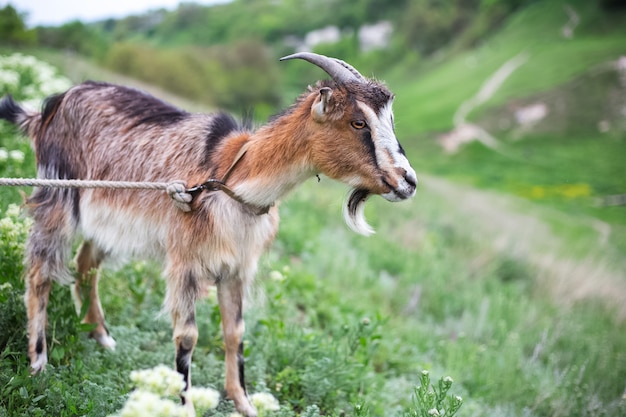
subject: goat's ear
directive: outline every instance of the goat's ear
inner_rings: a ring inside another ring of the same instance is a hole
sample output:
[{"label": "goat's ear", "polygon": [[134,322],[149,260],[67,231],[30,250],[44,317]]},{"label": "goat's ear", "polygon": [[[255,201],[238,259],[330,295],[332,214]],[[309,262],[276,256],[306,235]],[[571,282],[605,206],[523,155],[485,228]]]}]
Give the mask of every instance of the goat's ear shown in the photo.
[{"label": "goat's ear", "polygon": [[331,98],[333,93],[331,88],[327,87],[324,87],[319,90],[319,95],[315,100],[311,109],[311,113],[312,117],[316,122],[320,122],[324,121],[327,114],[329,113],[330,109]]}]

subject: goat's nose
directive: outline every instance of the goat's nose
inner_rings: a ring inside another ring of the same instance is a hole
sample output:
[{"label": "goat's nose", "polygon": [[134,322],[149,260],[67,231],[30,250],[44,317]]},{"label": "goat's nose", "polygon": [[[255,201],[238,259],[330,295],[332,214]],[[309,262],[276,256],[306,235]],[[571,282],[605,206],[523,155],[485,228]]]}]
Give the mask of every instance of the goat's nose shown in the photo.
[{"label": "goat's nose", "polygon": [[418,182],[415,173],[411,168],[407,168],[402,178],[404,179],[398,185],[395,191],[396,196],[400,197],[400,199],[406,199],[410,198],[415,195],[417,183]]},{"label": "goat's nose", "polygon": [[415,172],[411,171],[407,171],[404,176],[404,179],[407,183],[410,186],[414,189],[416,188],[417,184],[418,181]]}]

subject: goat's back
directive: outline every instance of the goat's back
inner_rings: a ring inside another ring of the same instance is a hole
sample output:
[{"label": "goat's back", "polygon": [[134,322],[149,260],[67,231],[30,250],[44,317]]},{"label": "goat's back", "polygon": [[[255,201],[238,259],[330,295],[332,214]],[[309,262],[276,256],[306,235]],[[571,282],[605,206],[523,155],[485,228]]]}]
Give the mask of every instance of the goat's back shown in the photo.
[{"label": "goat's back", "polygon": [[[64,93],[48,99],[41,116],[41,127],[34,140],[39,170],[51,177],[110,180],[151,181],[166,180],[173,176],[182,176],[184,180],[195,174],[204,174],[212,161],[206,159],[207,147],[220,145],[211,133],[216,120],[225,115],[198,115],[187,113],[135,89],[102,83],[86,82],[71,89]],[[235,122],[231,119],[229,131],[220,131],[222,138],[237,128]]]},{"label": "goat's back", "polygon": [[[103,83],[86,82],[48,100],[40,117],[40,128],[33,137],[39,178],[166,182],[181,180],[192,186],[216,175],[218,166],[224,165],[222,147],[225,138],[239,128],[233,118],[223,113],[208,115],[187,113],[135,89]],[[275,234],[277,214],[251,220],[235,201],[220,193],[201,195],[192,213],[184,214],[177,209],[164,192],[111,189],[84,189],[68,191],[37,189],[29,201],[36,217],[50,217],[52,211],[62,209],[72,213],[74,225],[85,238],[92,241],[108,254],[160,257],[187,250],[191,261],[212,252],[216,261],[202,269],[223,269],[225,264],[241,264],[237,242],[249,242],[248,252],[254,257]]]}]

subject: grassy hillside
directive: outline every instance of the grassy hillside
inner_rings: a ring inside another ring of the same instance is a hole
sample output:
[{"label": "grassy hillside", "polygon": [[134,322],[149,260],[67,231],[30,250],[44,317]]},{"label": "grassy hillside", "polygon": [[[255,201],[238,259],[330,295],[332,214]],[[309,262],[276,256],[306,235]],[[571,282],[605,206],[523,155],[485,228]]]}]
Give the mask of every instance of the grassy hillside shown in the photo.
[{"label": "grassy hillside", "polygon": [[[341,223],[341,205],[346,188],[325,178],[308,182],[281,205],[282,224],[277,240],[262,262],[246,319],[245,353],[250,392],[269,392],[278,399],[281,409],[266,416],[427,416],[432,407],[411,398],[428,373],[436,387],[439,378],[451,376],[450,398],[463,397],[458,416],[625,416],[626,346],[626,287],[623,207],[593,208],[593,197],[624,191],[623,160],[625,139],[622,131],[603,135],[587,121],[571,132],[565,122],[538,129],[516,140],[516,131],[495,128],[511,101],[568,97],[584,104],[578,80],[594,76],[594,67],[624,54],[623,27],[585,2],[571,2],[582,18],[573,40],[560,38],[564,2],[540,2],[521,11],[494,36],[470,52],[451,52],[415,70],[395,67],[387,78],[396,95],[397,132],[421,178],[417,196],[412,201],[394,205],[375,197],[366,205],[366,216],[378,231],[370,239],[354,235]],[[172,366],[174,359],[169,320],[156,318],[165,292],[157,264],[138,262],[105,270],[100,290],[109,328],[119,344],[115,352],[103,351],[89,339],[74,312],[68,289],[55,285],[50,305],[49,328],[50,363],[46,374],[29,377],[26,347],[22,254],[27,222],[9,203],[22,201],[18,190],[0,190],[0,342],[0,416],[107,416],[120,410],[134,386],[128,379],[129,372],[163,363]],[[501,146],[495,151],[475,142],[448,156],[436,144],[437,135],[452,128],[452,115],[502,63],[524,50],[530,57],[486,104],[468,117],[496,133]],[[194,385],[222,389],[223,353],[216,302],[210,298],[198,305],[198,325],[201,333],[192,368]],[[4,125],[0,127],[0,176],[34,176],[34,157],[27,144]],[[230,416],[232,404],[224,400],[205,416]]]},{"label": "grassy hillside", "polygon": [[[558,1],[538,2],[524,9],[509,19],[499,33],[487,39],[478,48],[455,54],[444,61],[422,69],[405,68],[402,73],[396,72],[388,81],[397,90],[403,93],[398,95],[396,108],[399,136],[409,138],[415,134],[444,130],[452,127],[452,116],[461,103],[476,94],[482,83],[506,61],[523,52],[529,55],[528,61],[509,78],[486,105],[490,107],[501,105],[512,99],[551,89],[626,53],[624,21],[625,15],[612,21],[598,10],[594,2],[570,2]],[[571,40],[562,37],[561,28],[568,20],[563,8],[567,4],[572,4],[580,15],[581,23],[574,31],[575,35]],[[597,28],[601,24],[607,32],[599,33]]]},{"label": "grassy hillside", "polygon": [[[518,13],[499,32],[476,49],[458,53],[427,69],[395,71],[389,81],[394,90],[399,91],[395,107],[398,133],[418,169],[484,187],[500,190],[554,206],[571,213],[596,218],[616,228],[610,239],[626,251],[625,233],[626,213],[621,207],[596,207],[598,199],[608,195],[623,194],[626,189],[626,176],[623,169],[623,157],[626,153],[626,127],[621,113],[626,87],[614,67],[617,60],[626,54],[625,14],[609,16],[600,12],[594,2],[537,2]],[[469,120],[485,127],[501,142],[495,151],[475,142],[453,155],[446,155],[437,143],[439,136],[453,128],[453,116],[462,103],[477,94],[484,82],[506,62],[520,53],[526,54],[527,60],[505,81],[492,97],[469,114]],[[522,132],[512,124],[512,109],[537,102],[547,102],[549,115],[537,128]],[[567,21],[565,5],[571,5],[581,18],[571,39],[565,38],[560,31]],[[603,120],[611,122],[612,129],[607,132],[599,131],[599,124]]]}]

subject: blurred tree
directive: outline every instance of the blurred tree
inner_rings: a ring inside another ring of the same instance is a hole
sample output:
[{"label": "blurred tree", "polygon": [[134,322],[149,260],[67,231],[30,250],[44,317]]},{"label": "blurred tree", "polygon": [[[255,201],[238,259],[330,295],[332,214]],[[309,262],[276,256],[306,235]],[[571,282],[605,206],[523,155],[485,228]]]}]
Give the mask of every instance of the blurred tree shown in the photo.
[{"label": "blurred tree", "polygon": [[125,17],[121,19],[116,19],[110,18],[91,26],[99,29],[105,34],[113,40],[117,41],[121,41],[142,36],[149,37],[153,36],[158,27],[171,13],[164,9],[155,9],[139,15],[133,15]]},{"label": "blurred tree", "polygon": [[17,12],[17,10],[10,4],[0,10],[0,44],[20,46],[30,46],[37,43],[37,33],[31,29],[27,29],[24,20],[25,15]]},{"label": "blurred tree", "polygon": [[486,8],[499,7],[511,11],[537,0],[481,0],[481,7]]},{"label": "blurred tree", "polygon": [[462,48],[473,44],[503,22],[505,17],[515,10],[536,0],[414,0],[408,2],[402,14],[398,19],[400,30],[405,39],[407,45],[421,54],[429,55],[443,47],[456,43]]},{"label": "blurred tree", "polygon": [[70,51],[97,58],[103,58],[108,45],[107,41],[92,27],[88,26],[77,20],[58,27],[38,27],[37,30],[40,45],[52,48]]},{"label": "blurred tree", "polygon": [[400,22],[401,31],[406,38],[407,44],[421,53],[427,55],[450,43],[468,24],[474,16],[478,13],[480,0],[423,0],[410,2]]},{"label": "blurred tree", "polygon": [[143,29],[129,28],[125,36],[116,36],[118,40],[135,38],[139,32],[158,44],[169,46],[193,43],[192,44],[206,46],[244,40],[253,38],[269,43],[281,42],[286,36],[294,36],[302,38],[309,32],[329,25],[355,30],[364,24],[401,16],[409,0],[356,0],[349,2],[341,0],[235,0],[229,3],[210,6],[204,6],[192,3],[181,3],[176,10],[164,13],[160,22],[156,23],[151,33]]},{"label": "blurred tree", "polygon": [[212,86],[214,90],[216,103],[220,106],[239,112],[248,112],[260,106],[264,108],[274,108],[280,103],[280,86],[278,79],[277,64],[273,61],[273,56],[265,45],[255,40],[245,40],[228,47],[214,48],[214,61],[219,69],[219,82],[213,79]]},{"label": "blurred tree", "polygon": [[179,30],[184,30],[192,26],[204,23],[205,19],[205,15],[206,7],[193,3],[181,2],[179,6],[175,15],[175,22],[172,28]]},{"label": "blurred tree", "polygon": [[143,44],[126,42],[127,43],[116,43],[110,48],[105,61],[105,65],[117,72],[134,77],[159,86],[170,91],[192,99],[207,102],[205,93],[202,63],[198,53],[192,53],[188,48],[178,49],[157,49]]},{"label": "blurred tree", "polygon": [[174,93],[199,101],[238,112],[254,110],[260,107],[272,110],[279,104],[280,92],[277,76],[277,65],[268,48],[257,40],[249,40],[227,45],[208,48],[192,47],[161,49],[138,43],[115,43],[107,54],[106,65],[113,70],[160,86]]}]

